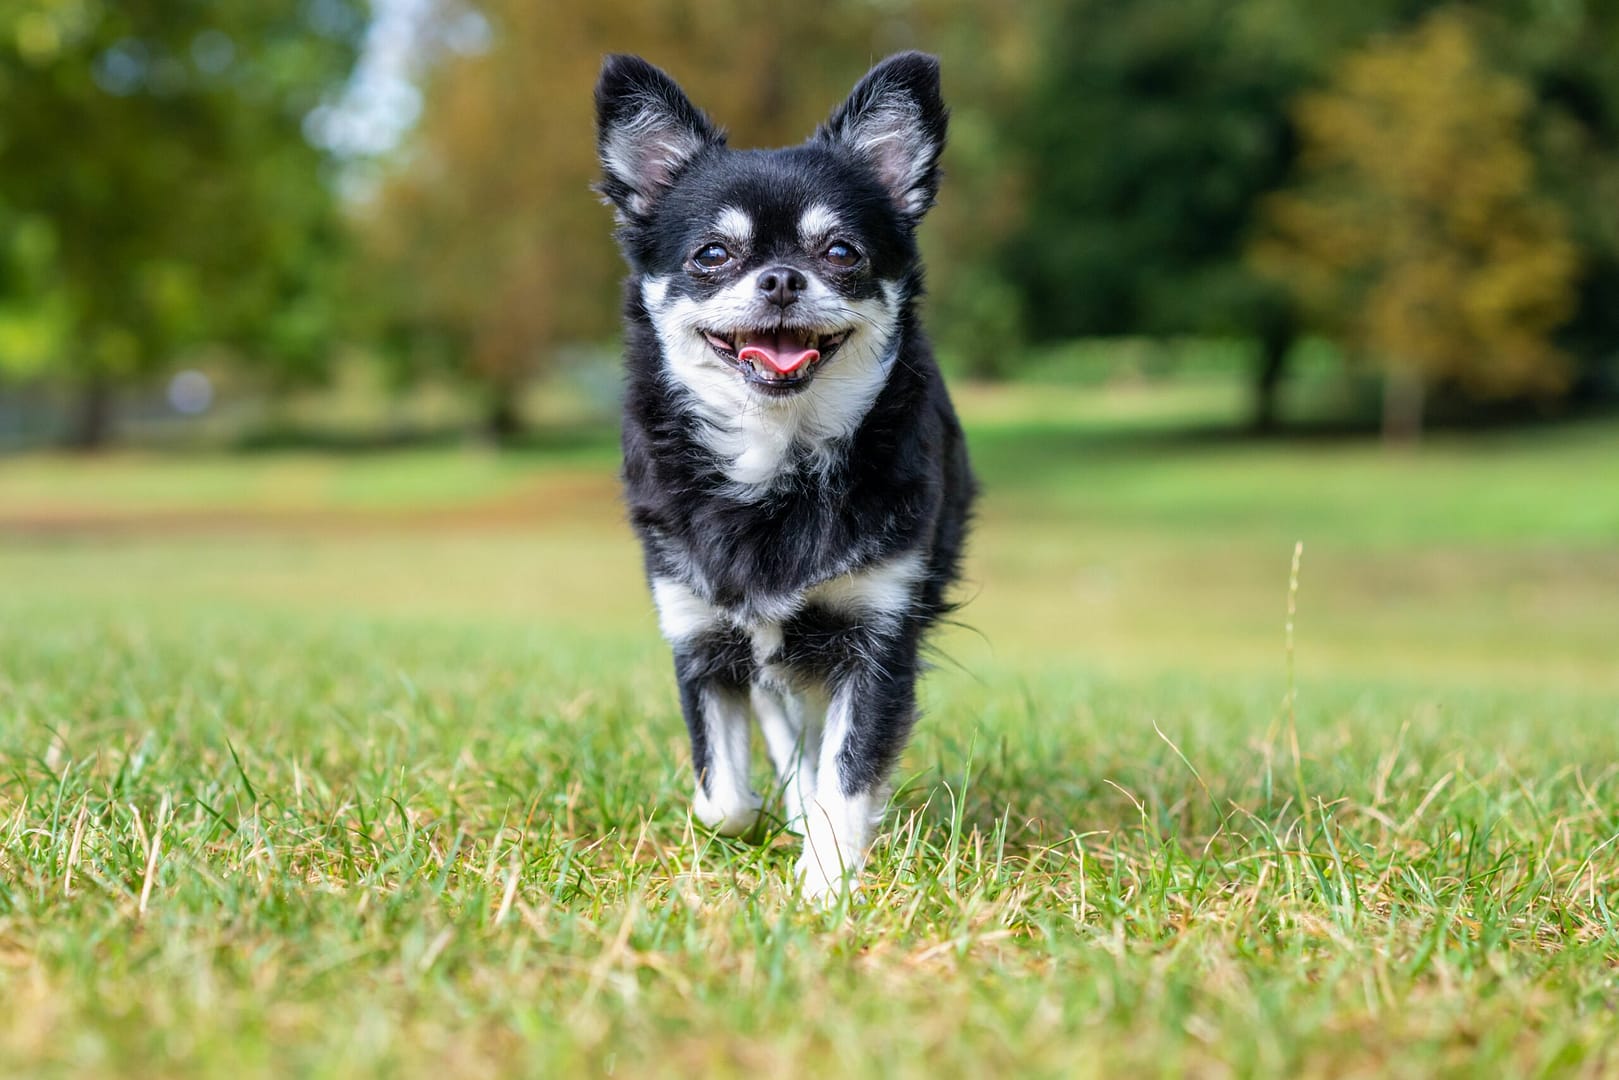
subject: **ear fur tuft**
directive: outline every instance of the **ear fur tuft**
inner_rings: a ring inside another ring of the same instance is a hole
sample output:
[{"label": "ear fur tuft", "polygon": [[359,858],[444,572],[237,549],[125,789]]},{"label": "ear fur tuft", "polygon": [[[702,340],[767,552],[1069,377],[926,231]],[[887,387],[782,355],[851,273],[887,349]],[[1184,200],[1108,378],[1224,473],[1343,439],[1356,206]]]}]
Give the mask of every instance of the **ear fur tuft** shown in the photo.
[{"label": "ear fur tuft", "polygon": [[940,68],[937,58],[915,51],[896,54],[879,63],[863,78],[815,135],[818,140],[846,145],[868,160],[900,211],[915,223],[935,201],[939,180],[938,161],[944,146],[949,113],[940,94]]},{"label": "ear fur tuft", "polygon": [[641,218],[647,215],[681,170],[707,149],[725,146],[725,136],[689,99],[670,76],[640,57],[617,54],[606,56],[595,90],[598,151],[605,176],[597,189],[618,208],[621,218]]}]

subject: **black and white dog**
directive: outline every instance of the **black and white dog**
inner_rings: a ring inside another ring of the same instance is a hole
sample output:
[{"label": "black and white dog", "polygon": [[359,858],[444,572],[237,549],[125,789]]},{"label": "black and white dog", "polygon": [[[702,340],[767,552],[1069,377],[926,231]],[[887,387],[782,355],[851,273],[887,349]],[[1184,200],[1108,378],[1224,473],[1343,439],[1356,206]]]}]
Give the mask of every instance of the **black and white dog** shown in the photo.
[{"label": "black and white dog", "polygon": [[806,836],[797,872],[806,896],[833,895],[859,867],[887,797],[886,780],[913,726],[919,643],[947,606],[946,591],[956,581],[974,488],[961,429],[914,311],[922,280],[914,229],[934,200],[947,119],[935,58],[910,52],[879,63],[807,143],[786,149],[736,151],[665,73],[635,56],[610,56],[595,91],[603,193],[616,208],[620,242],[632,272],[626,291],[626,396],[623,440],[625,492],[664,634],[672,645],[696,774],[695,815],[728,836],[751,831],[763,807],[749,782],[751,724],[757,720],[783,788],[789,825]]}]

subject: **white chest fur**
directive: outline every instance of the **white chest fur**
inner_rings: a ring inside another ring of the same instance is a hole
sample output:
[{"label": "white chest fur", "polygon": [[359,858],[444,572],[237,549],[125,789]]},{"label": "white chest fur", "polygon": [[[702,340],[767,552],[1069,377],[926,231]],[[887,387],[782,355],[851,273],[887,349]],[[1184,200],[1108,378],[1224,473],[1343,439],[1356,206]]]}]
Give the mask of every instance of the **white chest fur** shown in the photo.
[{"label": "white chest fur", "polygon": [[797,307],[801,318],[830,327],[853,327],[848,340],[806,390],[777,400],[760,396],[712,352],[702,333],[705,327],[747,324],[757,291],[749,279],[704,302],[671,294],[667,278],[649,277],[642,280],[642,298],[661,343],[667,378],[688,398],[700,422],[698,438],[722,463],[733,496],[747,500],[765,496],[802,455],[814,469],[830,466],[833,445],[853,434],[881,391],[892,363],[901,290],[897,282],[883,282],[881,296],[859,301],[843,300],[812,275]]}]

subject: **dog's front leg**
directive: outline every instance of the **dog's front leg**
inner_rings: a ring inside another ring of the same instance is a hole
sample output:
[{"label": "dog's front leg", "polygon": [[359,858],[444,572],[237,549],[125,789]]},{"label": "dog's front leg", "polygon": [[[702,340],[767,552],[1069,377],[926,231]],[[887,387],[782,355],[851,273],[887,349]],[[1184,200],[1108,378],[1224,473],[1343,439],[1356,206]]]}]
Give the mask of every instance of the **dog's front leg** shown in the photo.
[{"label": "dog's front leg", "polygon": [[690,736],[696,785],[693,812],[700,822],[725,836],[740,836],[754,829],[764,801],[752,791],[749,781],[751,722],[746,691],[714,679],[693,678],[681,675],[682,706]]},{"label": "dog's front leg", "polygon": [[805,842],[797,869],[804,896],[818,899],[835,897],[846,882],[851,884],[863,866],[872,834],[886,806],[889,774],[914,723],[915,641],[885,642],[864,653],[861,664],[837,683],[827,711],[813,794],[805,810]]},{"label": "dog's front leg", "polygon": [[806,809],[816,790],[816,771],[821,742],[821,703],[812,701],[804,694],[783,686],[773,685],[762,681],[755,683],[752,692],[753,707],[781,788],[787,829],[802,835],[805,830]]}]

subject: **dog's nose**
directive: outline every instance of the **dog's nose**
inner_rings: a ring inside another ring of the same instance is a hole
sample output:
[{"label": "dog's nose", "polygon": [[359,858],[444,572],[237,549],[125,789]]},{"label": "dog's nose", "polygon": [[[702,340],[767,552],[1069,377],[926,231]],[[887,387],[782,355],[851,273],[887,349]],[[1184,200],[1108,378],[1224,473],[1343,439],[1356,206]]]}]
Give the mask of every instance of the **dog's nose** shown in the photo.
[{"label": "dog's nose", "polygon": [[784,309],[799,300],[799,295],[807,286],[807,281],[799,271],[786,267],[777,266],[760,272],[757,279],[757,287],[772,304]]}]

